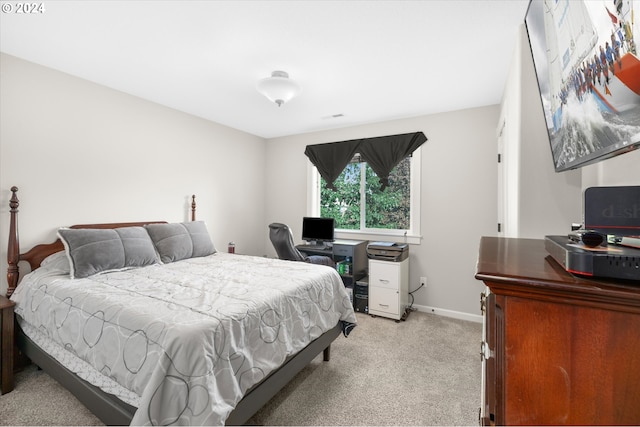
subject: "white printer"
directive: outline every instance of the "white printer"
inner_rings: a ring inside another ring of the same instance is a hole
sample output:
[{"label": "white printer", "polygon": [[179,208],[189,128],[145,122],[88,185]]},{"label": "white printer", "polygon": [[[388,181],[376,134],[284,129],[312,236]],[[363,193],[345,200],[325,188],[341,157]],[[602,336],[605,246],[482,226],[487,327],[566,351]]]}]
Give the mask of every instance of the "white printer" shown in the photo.
[{"label": "white printer", "polygon": [[377,260],[395,262],[400,262],[406,259],[409,253],[409,244],[401,244],[393,242],[370,242],[367,246],[367,252],[368,258]]}]

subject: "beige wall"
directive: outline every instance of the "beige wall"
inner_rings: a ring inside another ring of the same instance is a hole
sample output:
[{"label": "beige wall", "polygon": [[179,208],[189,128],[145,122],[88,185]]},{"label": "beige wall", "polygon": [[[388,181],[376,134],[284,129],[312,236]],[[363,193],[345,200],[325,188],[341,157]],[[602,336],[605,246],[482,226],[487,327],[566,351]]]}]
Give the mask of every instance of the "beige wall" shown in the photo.
[{"label": "beige wall", "polygon": [[[482,287],[474,278],[479,240],[481,235],[496,235],[496,161],[495,130],[498,117],[498,106],[486,107],[372,124],[329,131],[272,139],[267,142],[267,202],[265,227],[269,222],[285,222],[293,227],[296,240],[300,241],[301,218],[307,214],[307,170],[309,163],[304,153],[306,145],[367,137],[422,131],[429,140],[422,146],[421,243],[410,246],[410,290],[417,289],[421,275],[427,277],[428,287],[415,293],[415,304],[419,309],[457,317],[478,319],[479,313],[479,297]],[[274,254],[273,249],[269,248],[269,254]]]},{"label": "beige wall", "polygon": [[[428,288],[415,293],[416,305],[447,312],[477,315],[479,285],[473,278],[479,236],[495,230],[495,162],[494,136],[497,106],[428,116],[268,141],[61,73],[3,54],[0,58],[2,105],[0,120],[0,225],[1,257],[6,260],[9,188],[13,185],[20,187],[20,234],[23,251],[44,240],[53,241],[57,227],[79,223],[162,219],[176,222],[188,219],[189,194],[197,194],[199,218],[207,222],[216,246],[225,251],[227,241],[235,240],[239,252],[255,255],[274,254],[266,232],[268,223],[277,220],[294,224],[307,213],[307,160],[303,153],[305,144],[421,130],[430,138],[423,148],[422,163],[422,244],[412,246],[411,289],[422,275],[428,277]],[[0,289],[3,293],[7,283],[1,282]],[[2,278],[7,266],[2,262]]]},{"label": "beige wall", "polygon": [[[275,256],[268,238],[267,224],[276,220],[297,226],[307,211],[307,177],[309,165],[303,149],[309,144],[422,130],[429,139],[422,148],[422,243],[411,246],[410,289],[416,289],[420,275],[428,278],[428,287],[415,293],[415,306],[441,314],[479,319],[478,295],[483,286],[473,278],[480,235],[496,235],[497,203],[496,130],[499,118],[499,105],[274,139],[269,141],[3,54],[0,55],[0,255],[5,261],[9,219],[8,206],[11,185],[20,187],[20,234],[23,252],[38,242],[54,240],[58,226],[92,222],[131,221],[158,219],[173,221],[188,220],[189,195],[197,194],[199,218],[206,221],[217,249],[226,250],[227,241],[234,240],[240,253]],[[581,190],[593,185],[640,185],[640,150],[581,169]],[[563,227],[565,221],[530,215],[537,231]],[[566,183],[553,181],[574,195],[576,184],[573,179]],[[573,217],[577,208],[563,206],[559,216]],[[548,162],[546,148],[535,155],[535,162]],[[535,120],[523,118],[535,136]],[[0,278],[6,275],[6,262],[1,261]],[[5,293],[6,281],[0,281],[0,292]],[[536,188],[535,179],[525,184]],[[546,204],[544,196],[537,203]]]},{"label": "beige wall", "polygon": [[263,139],[195,117],[7,55],[1,54],[0,59],[0,254],[2,258],[0,293],[6,290],[6,257],[9,219],[8,204],[11,186],[18,186],[20,199],[19,228],[23,253],[38,242],[54,240],[56,229],[61,226],[84,223],[154,220],[183,221],[188,219],[190,194],[197,194],[198,218],[206,221],[216,247],[226,251],[227,241],[235,240],[239,252],[262,255],[264,247],[265,228],[262,213],[264,206],[265,143]]},{"label": "beige wall", "polygon": [[524,24],[516,36],[518,41],[515,48],[503,99],[500,124],[504,127],[503,167],[505,171],[504,185],[505,191],[503,199],[505,210],[503,217],[505,237],[542,238],[546,235],[564,234],[570,231],[571,224],[581,221],[581,205],[580,200],[581,184],[580,171],[555,172],[532,58]]},{"label": "beige wall", "polygon": [[582,169],[582,183],[583,191],[590,187],[597,186],[615,186],[640,185],[640,149],[636,151],[615,157],[586,167]]}]

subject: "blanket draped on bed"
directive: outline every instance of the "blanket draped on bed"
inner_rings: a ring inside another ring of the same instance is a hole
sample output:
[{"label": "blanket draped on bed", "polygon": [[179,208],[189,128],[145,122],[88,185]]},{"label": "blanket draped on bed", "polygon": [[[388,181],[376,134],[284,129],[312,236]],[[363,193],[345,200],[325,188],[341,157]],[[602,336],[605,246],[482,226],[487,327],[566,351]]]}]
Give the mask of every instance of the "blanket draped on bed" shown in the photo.
[{"label": "blanket draped on bed", "polygon": [[346,335],[356,321],[352,306],[339,275],[331,267],[240,255],[216,254],[206,257],[188,259],[164,265],[156,265],[98,274],[87,278],[73,280],[53,267],[44,266],[26,276],[11,298],[17,303],[15,312],[25,333],[62,363],[84,379],[138,408],[132,425],[222,425],[247,390],[316,338],[341,322]]}]

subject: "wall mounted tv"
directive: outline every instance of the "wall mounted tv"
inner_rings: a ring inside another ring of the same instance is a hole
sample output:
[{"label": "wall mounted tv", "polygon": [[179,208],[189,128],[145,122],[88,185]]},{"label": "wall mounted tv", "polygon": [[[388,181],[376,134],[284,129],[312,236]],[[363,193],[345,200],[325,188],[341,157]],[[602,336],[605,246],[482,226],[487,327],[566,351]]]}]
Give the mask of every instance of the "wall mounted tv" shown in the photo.
[{"label": "wall mounted tv", "polygon": [[306,241],[327,242],[334,241],[334,230],[335,222],[333,218],[309,217],[304,217],[302,225],[302,239]]},{"label": "wall mounted tv", "polygon": [[638,148],[640,144],[640,63],[637,44],[640,40],[639,23],[634,22],[634,15],[640,15],[640,0],[530,0],[525,21],[556,172],[576,168]]}]

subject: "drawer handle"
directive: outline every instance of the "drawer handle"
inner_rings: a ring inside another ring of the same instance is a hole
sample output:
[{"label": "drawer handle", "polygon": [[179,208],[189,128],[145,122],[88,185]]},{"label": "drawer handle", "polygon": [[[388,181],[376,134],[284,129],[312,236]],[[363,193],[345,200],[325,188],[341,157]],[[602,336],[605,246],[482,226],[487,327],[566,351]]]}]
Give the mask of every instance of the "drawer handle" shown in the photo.
[{"label": "drawer handle", "polygon": [[379,281],[386,284],[387,283],[389,283],[389,280],[383,279],[379,279]]},{"label": "drawer handle", "polygon": [[481,344],[481,348],[480,353],[481,361],[490,359],[491,357],[491,351],[487,342],[482,340]]},{"label": "drawer handle", "polygon": [[379,304],[379,306],[388,308],[390,306],[387,304]]}]

